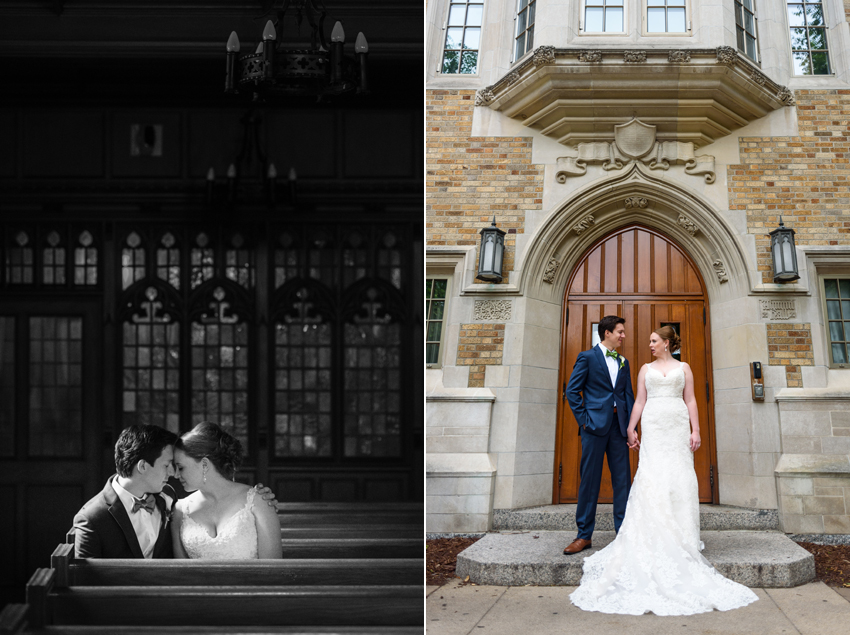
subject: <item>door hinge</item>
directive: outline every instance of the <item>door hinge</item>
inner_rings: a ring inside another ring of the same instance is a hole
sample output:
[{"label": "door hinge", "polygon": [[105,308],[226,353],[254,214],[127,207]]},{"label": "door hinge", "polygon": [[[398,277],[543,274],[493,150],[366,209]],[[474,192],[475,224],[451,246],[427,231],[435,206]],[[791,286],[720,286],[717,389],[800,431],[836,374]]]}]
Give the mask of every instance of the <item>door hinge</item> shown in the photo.
[{"label": "door hinge", "polygon": [[713,494],[714,491],[714,467],[712,464],[710,467],[710,487]]},{"label": "door hinge", "polygon": [[565,402],[566,400],[566,384],[564,381],[562,389],[562,402]]},{"label": "door hinge", "polygon": [[558,481],[558,485],[560,491],[562,480],[562,464],[559,464]]},{"label": "door hinge", "polygon": [[707,402],[710,402],[710,392],[709,383],[707,380],[705,384],[706,392],[706,398]]}]

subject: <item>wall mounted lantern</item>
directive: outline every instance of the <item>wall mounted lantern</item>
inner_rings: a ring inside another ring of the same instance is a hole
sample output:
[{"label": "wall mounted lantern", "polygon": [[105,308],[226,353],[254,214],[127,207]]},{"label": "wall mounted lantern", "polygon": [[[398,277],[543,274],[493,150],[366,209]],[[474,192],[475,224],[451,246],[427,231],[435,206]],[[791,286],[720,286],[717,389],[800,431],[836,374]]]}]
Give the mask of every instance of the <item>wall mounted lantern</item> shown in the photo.
[{"label": "wall mounted lantern", "polygon": [[491,226],[483,228],[480,232],[481,236],[481,241],[478,270],[476,278],[488,282],[499,282],[503,279],[502,270],[504,251],[504,237],[506,232],[496,227],[496,220],[495,215]]},{"label": "wall mounted lantern", "polygon": [[779,227],[771,232],[771,247],[773,266],[774,282],[782,283],[795,281],[800,278],[798,271],[794,239],[795,230],[785,227],[780,215]]}]

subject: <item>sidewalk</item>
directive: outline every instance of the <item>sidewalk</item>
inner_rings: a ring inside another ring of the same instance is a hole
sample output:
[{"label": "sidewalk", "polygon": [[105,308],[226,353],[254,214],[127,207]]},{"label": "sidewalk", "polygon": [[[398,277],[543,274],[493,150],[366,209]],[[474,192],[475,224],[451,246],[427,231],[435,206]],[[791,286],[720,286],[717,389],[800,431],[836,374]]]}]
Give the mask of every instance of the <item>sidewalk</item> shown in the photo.
[{"label": "sidewalk", "polygon": [[661,617],[650,614],[639,616],[608,615],[583,611],[572,605],[568,596],[576,587],[507,587],[462,585],[457,580],[440,587],[430,586],[426,588],[426,635],[608,635],[665,635],[669,634],[732,635],[847,635],[850,631],[850,589],[835,589],[820,582],[789,588],[754,589],[760,600],[746,607],[728,612],[716,612],[687,617]]}]

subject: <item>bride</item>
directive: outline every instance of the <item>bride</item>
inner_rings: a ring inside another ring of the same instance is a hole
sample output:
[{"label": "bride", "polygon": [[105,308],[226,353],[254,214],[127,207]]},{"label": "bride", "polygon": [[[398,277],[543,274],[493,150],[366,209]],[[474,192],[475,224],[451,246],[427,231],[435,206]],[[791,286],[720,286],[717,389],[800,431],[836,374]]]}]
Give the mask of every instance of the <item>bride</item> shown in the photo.
[{"label": "bride", "polygon": [[[623,523],[614,541],[603,549],[585,559],[580,587],[569,596],[573,604],[585,610],[607,613],[638,615],[650,612],[660,615],[689,615],[717,610],[723,611],[745,606],[759,599],[753,591],[722,576],[700,553],[698,483],[693,464],[693,454],[701,444],[693,375],[689,366],[674,359],[670,353],[679,348],[680,339],[671,326],[664,326],[651,334],[650,347],[656,360],[641,367],[637,382],[637,394],[627,430],[629,447],[640,451],[640,461],[629,496]],[[637,440],[636,425],[642,415],[642,440]]]},{"label": "bride", "polygon": [[199,424],[179,439],[174,446],[174,462],[176,474],[185,489],[193,493],[176,503],[171,528],[175,558],[212,559],[262,559],[281,558],[282,552],[279,520],[275,509],[265,504],[254,504],[256,489],[234,481],[235,473],[242,461],[241,443],[216,424],[205,422]]}]

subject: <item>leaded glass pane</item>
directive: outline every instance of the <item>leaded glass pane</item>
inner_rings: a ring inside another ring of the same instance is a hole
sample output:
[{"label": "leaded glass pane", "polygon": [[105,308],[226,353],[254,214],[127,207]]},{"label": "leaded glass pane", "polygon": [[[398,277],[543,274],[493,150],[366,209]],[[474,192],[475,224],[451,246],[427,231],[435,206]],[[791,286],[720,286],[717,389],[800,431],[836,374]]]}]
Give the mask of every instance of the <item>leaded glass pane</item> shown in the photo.
[{"label": "leaded glass pane", "polygon": [[250,288],[254,286],[254,279],[255,275],[254,270],[253,251],[244,247],[244,240],[240,234],[235,234],[231,240],[231,248],[226,250],[225,255],[225,276],[229,279],[237,283],[246,288]]},{"label": "leaded glass pane", "polygon": [[92,286],[97,285],[98,249],[93,245],[94,240],[90,232],[86,230],[80,233],[77,239],[78,245],[74,250],[74,284],[80,286]]},{"label": "leaded glass pane", "polygon": [[82,456],[82,318],[62,316],[30,317],[29,408],[29,455],[49,457],[70,456]]},{"label": "leaded glass pane", "polygon": [[32,284],[34,281],[34,252],[30,242],[30,238],[27,232],[19,231],[15,236],[13,242],[8,248],[6,254],[6,281],[10,284]]},{"label": "leaded glass pane", "polygon": [[8,457],[15,456],[15,394],[16,384],[15,361],[15,330],[16,322],[14,317],[0,316],[0,456]]},{"label": "leaded glass pane", "polygon": [[204,282],[210,280],[214,275],[214,250],[209,244],[209,238],[204,232],[195,237],[197,246],[191,250],[190,259],[190,274],[191,288],[193,289],[199,286]]},{"label": "leaded glass pane", "polygon": [[141,244],[141,238],[136,232],[132,232],[127,238],[124,248],[122,250],[122,288],[126,289],[145,276],[145,251]]},{"label": "leaded glass pane", "polygon": [[448,280],[444,279],[429,279],[426,288],[426,364],[436,364],[439,360],[439,351],[443,328],[443,309]]},{"label": "leaded glass pane", "polygon": [[[442,71],[444,74],[477,73],[477,51],[479,43],[483,12],[483,5],[479,2],[474,4],[463,0],[457,0],[450,5],[443,49]],[[466,49],[469,53],[461,53],[461,49]]]},{"label": "leaded glass pane", "polygon": [[169,232],[162,237],[156,256],[156,269],[157,277],[167,282],[176,289],[180,289],[180,251],[176,244],[176,238]]}]

